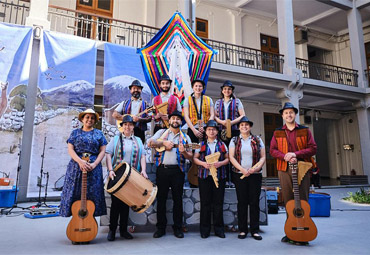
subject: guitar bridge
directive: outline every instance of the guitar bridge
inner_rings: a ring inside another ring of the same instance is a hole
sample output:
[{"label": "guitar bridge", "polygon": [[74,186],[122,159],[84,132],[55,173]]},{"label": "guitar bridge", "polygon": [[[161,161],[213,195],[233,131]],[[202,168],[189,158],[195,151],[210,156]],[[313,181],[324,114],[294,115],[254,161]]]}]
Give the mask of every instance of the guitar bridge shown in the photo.
[{"label": "guitar bridge", "polygon": [[305,231],[309,230],[309,227],[292,227],[292,230],[301,231]]},{"label": "guitar bridge", "polygon": [[91,228],[77,228],[73,231],[78,232],[84,232],[91,231]]}]

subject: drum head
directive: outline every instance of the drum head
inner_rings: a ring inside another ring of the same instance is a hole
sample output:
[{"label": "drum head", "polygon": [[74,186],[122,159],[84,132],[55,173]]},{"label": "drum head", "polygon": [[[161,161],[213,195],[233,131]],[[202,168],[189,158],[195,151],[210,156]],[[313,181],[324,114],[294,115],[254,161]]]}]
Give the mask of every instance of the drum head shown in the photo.
[{"label": "drum head", "polygon": [[116,176],[112,181],[109,177],[108,186],[107,184],[107,189],[111,189],[113,186],[117,184],[117,183],[122,177],[125,173],[125,172],[130,170],[130,166],[126,163],[124,162],[120,164],[115,168],[115,172]]}]

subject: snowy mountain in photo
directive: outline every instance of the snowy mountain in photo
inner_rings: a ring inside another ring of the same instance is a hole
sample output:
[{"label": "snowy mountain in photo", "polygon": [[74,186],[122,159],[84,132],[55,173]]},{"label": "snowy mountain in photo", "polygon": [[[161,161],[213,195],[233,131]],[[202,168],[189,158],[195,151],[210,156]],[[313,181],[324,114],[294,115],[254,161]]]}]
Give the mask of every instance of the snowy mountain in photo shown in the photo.
[{"label": "snowy mountain in photo", "polygon": [[80,105],[87,106],[92,106],[94,101],[94,88],[95,86],[88,82],[84,80],[77,80],[79,81],[74,81],[58,87],[42,91],[41,96],[44,102],[51,105],[70,106],[75,105],[82,106]]},{"label": "snowy mountain in photo", "polygon": [[[119,76],[116,76],[109,79],[104,82],[104,103],[108,108],[114,105],[130,98],[131,96],[129,88],[128,88],[132,81],[136,79],[135,77],[127,75],[123,75]],[[149,88],[146,82],[139,80],[143,87],[142,93],[142,97],[145,101],[150,102],[151,97],[151,93]]]}]

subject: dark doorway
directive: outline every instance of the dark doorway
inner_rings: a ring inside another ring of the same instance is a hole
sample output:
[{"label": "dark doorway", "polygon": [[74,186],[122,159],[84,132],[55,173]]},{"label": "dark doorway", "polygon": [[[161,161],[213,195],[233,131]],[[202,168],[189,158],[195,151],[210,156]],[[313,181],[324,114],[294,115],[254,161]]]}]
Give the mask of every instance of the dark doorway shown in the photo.
[{"label": "dark doorway", "polygon": [[328,148],[327,139],[327,135],[329,131],[328,128],[333,120],[320,118],[316,121],[315,119],[313,127],[314,129],[314,138],[317,145],[316,161],[318,166],[320,170],[320,176],[326,178],[330,178],[329,165]]},{"label": "dark doorway", "polygon": [[280,127],[283,125],[283,121],[281,115],[272,113],[264,113],[264,121],[265,137],[266,159],[266,169],[267,169],[266,173],[267,177],[277,177],[278,175],[276,167],[276,159],[275,159],[271,156],[269,152],[270,148],[270,143],[273,136],[273,132],[274,132],[276,128]]}]

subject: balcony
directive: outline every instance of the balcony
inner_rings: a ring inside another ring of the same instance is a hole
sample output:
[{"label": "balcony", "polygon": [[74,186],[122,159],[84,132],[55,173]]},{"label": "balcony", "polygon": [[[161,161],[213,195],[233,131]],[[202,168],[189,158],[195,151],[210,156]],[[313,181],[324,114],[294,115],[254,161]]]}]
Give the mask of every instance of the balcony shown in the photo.
[{"label": "balcony", "polygon": [[313,79],[330,82],[344,85],[358,87],[358,71],[352,69],[320,63],[315,62],[303,59],[297,58],[296,63],[297,68],[302,70],[303,77]]},{"label": "balcony", "polygon": [[[158,28],[115,19],[105,16],[101,16],[85,12],[49,5],[49,19],[51,23],[51,30],[86,38],[139,48],[147,44],[159,30]],[[283,73],[284,56],[279,54],[274,54],[243,46],[218,41],[210,39],[202,39],[214,49],[218,50],[218,54],[214,56],[214,62],[260,70],[268,71],[278,73]],[[358,71],[342,67],[319,63],[297,58],[296,63],[297,68],[301,69],[305,78],[320,80],[354,87],[358,87]],[[24,25],[29,12],[29,3],[21,1],[0,0],[0,21]],[[367,69],[367,77],[369,77],[369,73]]]},{"label": "balcony", "polygon": [[15,24],[21,25],[25,25],[26,17],[28,17],[29,13],[29,3],[27,2],[22,1],[18,0],[10,1],[12,0],[0,0],[0,22],[10,23]]}]

